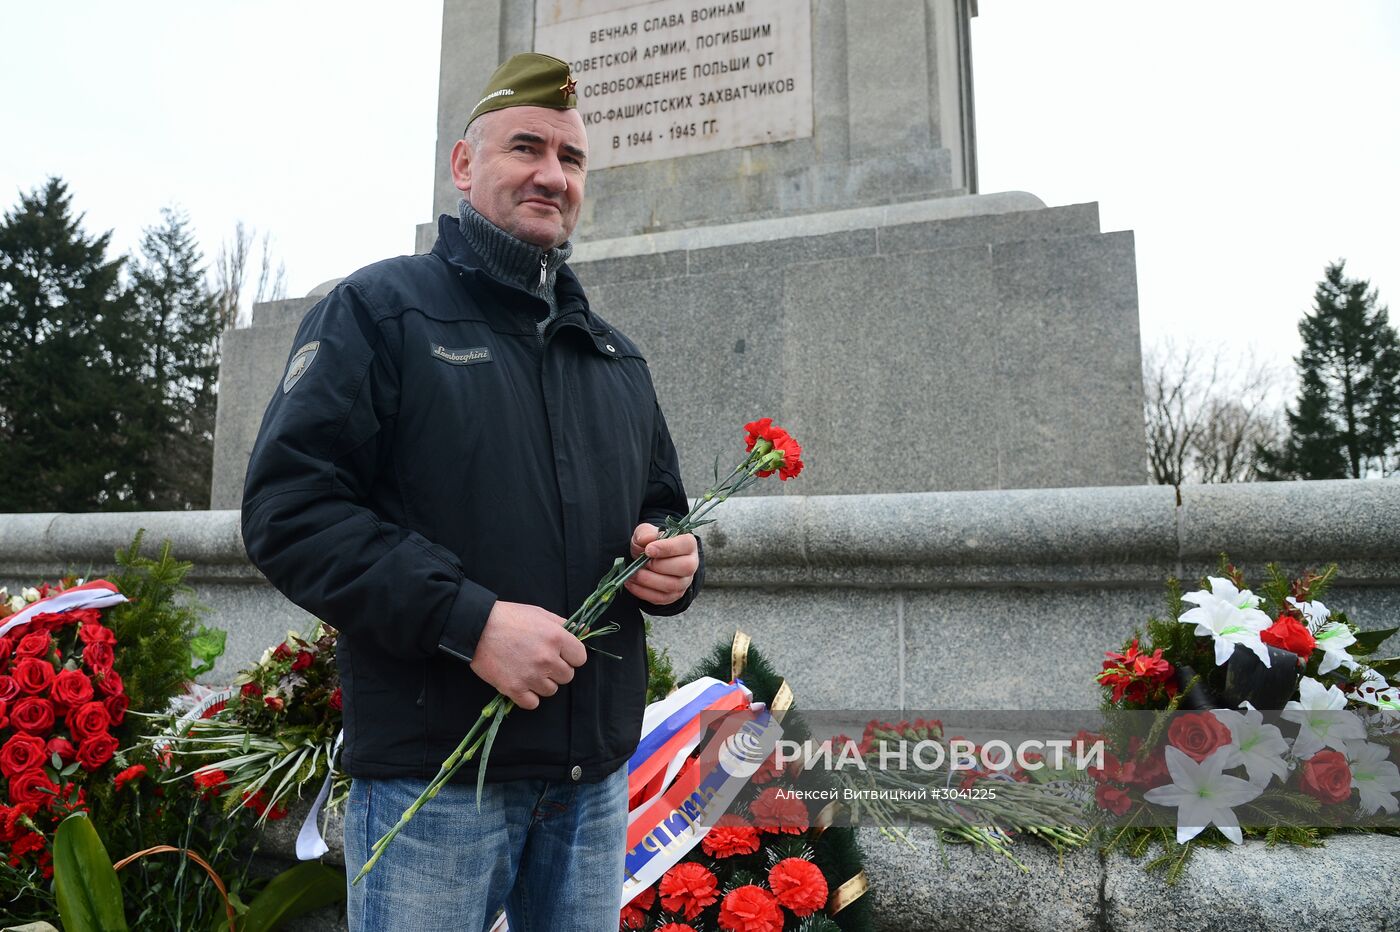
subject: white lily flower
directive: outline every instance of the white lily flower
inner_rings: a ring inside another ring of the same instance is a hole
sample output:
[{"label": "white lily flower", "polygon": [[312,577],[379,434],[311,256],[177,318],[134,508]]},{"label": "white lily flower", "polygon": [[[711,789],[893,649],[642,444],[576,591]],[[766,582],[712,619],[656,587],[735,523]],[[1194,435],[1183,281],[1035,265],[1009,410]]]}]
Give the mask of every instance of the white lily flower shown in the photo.
[{"label": "white lily flower", "polygon": [[1324,652],[1324,657],[1319,666],[1318,674],[1325,674],[1349,662],[1354,662],[1346,649],[1357,641],[1349,626],[1340,622],[1329,622],[1315,632],[1316,648]]},{"label": "white lily flower", "polygon": [[1303,615],[1310,630],[1315,633],[1327,622],[1331,614],[1330,610],[1321,602],[1313,601],[1300,602],[1290,595],[1286,601]]},{"label": "white lily flower", "polygon": [[1363,678],[1353,695],[1356,700],[1383,709],[1400,711],[1400,688],[1390,684],[1383,674],[1370,667],[1364,667]]},{"label": "white lily flower", "polygon": [[1227,746],[1231,753],[1227,756],[1222,769],[1245,766],[1250,784],[1265,788],[1275,775],[1285,783],[1290,769],[1283,756],[1290,748],[1277,726],[1263,723],[1263,713],[1252,708],[1248,712],[1242,713],[1226,709],[1214,709],[1211,713],[1231,730],[1231,744]]},{"label": "white lily flower", "polygon": [[1358,814],[1371,815],[1381,810],[1391,814],[1400,811],[1400,803],[1394,795],[1400,788],[1400,770],[1395,763],[1389,760],[1389,747],[1364,741],[1347,741],[1345,751],[1352,774],[1352,787],[1357,789],[1360,795]]},{"label": "white lily flower", "polygon": [[1242,644],[1255,653],[1266,667],[1271,665],[1268,648],[1260,639],[1260,633],[1272,624],[1272,619],[1258,609],[1259,599],[1249,590],[1239,590],[1227,578],[1209,577],[1211,590],[1200,590],[1183,595],[1183,601],[1194,603],[1197,607],[1184,612],[1178,620],[1183,623],[1196,625],[1195,634],[1199,636],[1211,636],[1214,640],[1216,665],[1224,665],[1233,653],[1236,644]]},{"label": "white lily flower", "polygon": [[32,587],[28,587],[21,590],[21,595],[26,603],[30,603],[39,601],[40,597],[38,590]]},{"label": "white lily flower", "polygon": [[7,605],[11,613],[17,613],[25,608],[26,603],[22,596],[16,596],[10,598]]},{"label": "white lily flower", "polygon": [[1364,726],[1353,713],[1345,711],[1346,697],[1337,686],[1326,686],[1311,677],[1302,677],[1299,688],[1300,700],[1289,700],[1281,714],[1283,719],[1299,724],[1299,732],[1293,747],[1293,755],[1300,760],[1305,760],[1326,746],[1345,753],[1345,742],[1349,740],[1364,740],[1366,736]]},{"label": "white lily flower", "polygon": [[1168,745],[1165,750],[1165,759],[1173,784],[1155,788],[1144,793],[1144,799],[1155,804],[1177,808],[1177,843],[1182,844],[1199,834],[1208,824],[1215,824],[1224,835],[1236,844],[1243,844],[1243,834],[1231,807],[1251,801],[1260,795],[1264,789],[1243,779],[1222,774],[1231,749],[1227,747],[1219,748],[1198,764],[1178,748]]}]

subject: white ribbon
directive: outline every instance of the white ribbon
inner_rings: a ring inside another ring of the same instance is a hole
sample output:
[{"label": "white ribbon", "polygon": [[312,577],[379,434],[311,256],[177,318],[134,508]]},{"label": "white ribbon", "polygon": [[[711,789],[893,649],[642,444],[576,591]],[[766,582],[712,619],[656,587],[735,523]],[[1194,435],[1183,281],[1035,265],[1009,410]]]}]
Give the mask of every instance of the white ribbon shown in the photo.
[{"label": "white ribbon", "polygon": [[328,769],[322,785],[299,831],[296,841],[296,852],[298,859],[303,861],[317,859],[328,852],[329,848],[322,835],[319,824],[319,816],[329,796],[335,774],[334,758],[341,746],[344,733],[343,728],[335,739],[328,764]]}]

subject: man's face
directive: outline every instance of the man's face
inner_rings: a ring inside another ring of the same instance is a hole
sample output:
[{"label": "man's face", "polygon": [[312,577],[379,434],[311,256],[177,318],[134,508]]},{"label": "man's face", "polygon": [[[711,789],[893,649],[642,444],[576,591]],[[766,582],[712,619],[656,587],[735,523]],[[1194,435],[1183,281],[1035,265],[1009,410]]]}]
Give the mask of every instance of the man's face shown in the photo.
[{"label": "man's face", "polygon": [[477,119],[467,137],[454,145],[451,162],[455,185],[479,213],[503,230],[521,240],[542,247],[558,246],[568,239],[576,225],[583,200],[587,153],[587,140],[582,120],[577,111],[534,107],[514,107],[485,114]]}]

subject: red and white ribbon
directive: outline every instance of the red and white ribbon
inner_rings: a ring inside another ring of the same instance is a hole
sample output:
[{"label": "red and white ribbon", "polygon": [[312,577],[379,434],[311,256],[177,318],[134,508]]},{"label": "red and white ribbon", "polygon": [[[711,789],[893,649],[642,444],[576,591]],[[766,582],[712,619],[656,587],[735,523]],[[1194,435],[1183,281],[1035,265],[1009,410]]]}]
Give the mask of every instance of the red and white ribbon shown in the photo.
[{"label": "red and white ribbon", "polygon": [[39,614],[57,614],[81,609],[104,608],[128,601],[115,585],[105,580],[95,580],[29,604],[23,609],[0,622],[0,637],[28,623]]}]

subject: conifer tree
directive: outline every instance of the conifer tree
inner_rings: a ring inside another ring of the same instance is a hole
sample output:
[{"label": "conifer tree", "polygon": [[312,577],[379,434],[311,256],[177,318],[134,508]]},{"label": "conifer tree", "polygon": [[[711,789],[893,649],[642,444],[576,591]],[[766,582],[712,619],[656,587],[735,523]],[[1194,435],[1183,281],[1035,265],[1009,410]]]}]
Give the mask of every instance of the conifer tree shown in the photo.
[{"label": "conifer tree", "polygon": [[189,219],[177,209],[162,209],[160,224],[145,230],[131,276],[141,351],[140,368],[145,406],[142,434],[156,441],[148,447],[132,493],[143,511],[207,507],[210,487],[217,374],[216,343],[220,327],[216,302],[206,285],[200,252],[189,228]]},{"label": "conifer tree", "polygon": [[1287,412],[1289,435],[1280,450],[1260,450],[1264,477],[1313,479],[1358,478],[1375,473],[1387,475],[1395,470],[1400,452],[1400,339],[1388,319],[1388,313],[1368,281],[1346,278],[1344,260],[1329,264],[1315,292],[1314,307],[1298,325],[1305,348],[1296,359],[1300,382],[1298,400]]},{"label": "conifer tree", "polygon": [[52,177],[44,186],[21,196],[18,206],[0,218],[0,451],[0,512],[113,510],[132,507],[131,486],[145,439],[141,434],[139,392],[130,391],[135,375],[131,362],[136,339],[130,295],[120,285],[121,259],[106,259],[110,233],[89,238],[71,209],[71,198],[63,181]]}]

